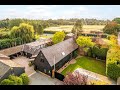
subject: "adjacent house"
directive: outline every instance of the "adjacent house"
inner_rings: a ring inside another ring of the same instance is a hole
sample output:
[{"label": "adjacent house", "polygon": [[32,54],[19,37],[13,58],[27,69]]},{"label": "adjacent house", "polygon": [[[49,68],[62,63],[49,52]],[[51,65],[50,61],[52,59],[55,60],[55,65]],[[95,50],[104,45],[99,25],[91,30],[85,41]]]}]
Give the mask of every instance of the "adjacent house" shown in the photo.
[{"label": "adjacent house", "polygon": [[69,61],[73,58],[75,57],[75,52],[77,51],[78,47],[78,46],[75,42],[73,38],[71,38],[66,40],[65,40],[57,44],[41,49],[39,53],[35,59],[34,63],[36,68],[37,69],[44,73],[45,73],[51,76],[52,75],[52,71],[54,68],[54,64],[55,66],[55,71],[59,70],[65,63]]},{"label": "adjacent house", "polygon": [[52,40],[50,39],[39,39],[41,40],[37,40],[37,41],[26,44],[23,46],[23,52],[29,57],[38,55],[39,51],[40,53],[41,48],[43,48],[47,46],[47,44],[52,42]]},{"label": "adjacent house", "polygon": [[11,60],[1,60],[0,58],[0,81],[8,77],[8,76],[14,74],[12,75],[17,75],[18,76],[23,73],[25,72],[25,67],[22,66],[16,63]]}]

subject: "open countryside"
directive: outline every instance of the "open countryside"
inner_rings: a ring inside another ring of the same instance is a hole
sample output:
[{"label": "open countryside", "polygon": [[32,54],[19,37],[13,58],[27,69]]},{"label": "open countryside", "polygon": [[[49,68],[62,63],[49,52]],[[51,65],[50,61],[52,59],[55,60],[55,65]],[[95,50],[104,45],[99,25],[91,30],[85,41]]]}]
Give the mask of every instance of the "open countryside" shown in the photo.
[{"label": "open countryside", "polygon": [[[47,31],[63,31],[63,30],[67,32],[71,32],[72,29],[74,25],[63,25],[61,26],[53,27],[49,27],[44,30]],[[83,31],[87,32],[94,31],[102,31],[102,29],[106,26],[104,25],[83,25]]]}]

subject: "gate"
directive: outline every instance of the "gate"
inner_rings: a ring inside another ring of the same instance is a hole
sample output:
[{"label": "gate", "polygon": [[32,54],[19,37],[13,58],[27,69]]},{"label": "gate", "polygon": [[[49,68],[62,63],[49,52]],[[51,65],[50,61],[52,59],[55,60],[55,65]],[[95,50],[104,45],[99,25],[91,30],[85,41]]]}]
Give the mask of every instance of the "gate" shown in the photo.
[{"label": "gate", "polygon": [[63,81],[64,77],[65,79],[64,75],[63,75],[59,73],[55,72],[55,78],[59,79],[59,80]]}]

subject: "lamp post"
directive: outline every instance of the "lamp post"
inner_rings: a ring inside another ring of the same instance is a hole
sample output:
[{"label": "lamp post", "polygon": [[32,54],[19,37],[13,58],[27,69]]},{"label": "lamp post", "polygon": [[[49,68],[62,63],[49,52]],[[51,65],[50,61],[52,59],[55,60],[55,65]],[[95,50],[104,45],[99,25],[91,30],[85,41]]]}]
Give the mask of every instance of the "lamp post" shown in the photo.
[{"label": "lamp post", "polygon": [[54,69],[52,71],[52,78],[55,78],[55,55],[54,57],[54,61],[53,59],[54,63]]}]

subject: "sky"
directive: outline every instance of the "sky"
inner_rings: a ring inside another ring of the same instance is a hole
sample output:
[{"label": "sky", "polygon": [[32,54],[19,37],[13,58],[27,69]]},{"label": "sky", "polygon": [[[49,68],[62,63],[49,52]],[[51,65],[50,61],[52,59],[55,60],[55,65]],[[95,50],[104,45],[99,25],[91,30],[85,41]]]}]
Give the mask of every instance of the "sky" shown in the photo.
[{"label": "sky", "polygon": [[18,18],[35,19],[58,19],[62,18],[60,19],[78,18],[91,18],[102,19],[107,20],[107,19],[111,20],[115,18],[116,17],[120,17],[120,5],[0,5],[0,19],[13,18]]}]

